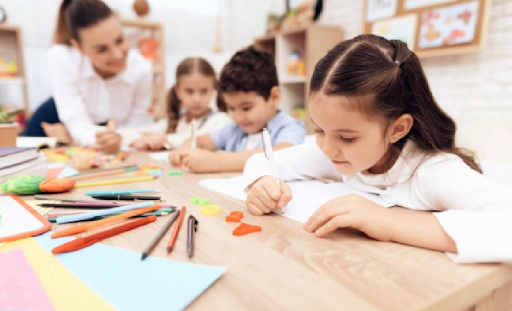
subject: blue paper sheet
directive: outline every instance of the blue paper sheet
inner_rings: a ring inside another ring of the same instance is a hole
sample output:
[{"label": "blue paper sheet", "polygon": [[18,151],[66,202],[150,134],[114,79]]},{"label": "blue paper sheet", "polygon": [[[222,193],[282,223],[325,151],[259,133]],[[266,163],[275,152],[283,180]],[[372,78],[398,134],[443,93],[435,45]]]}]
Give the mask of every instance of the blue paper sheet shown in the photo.
[{"label": "blue paper sheet", "polygon": [[[217,267],[179,262],[150,256],[141,262],[141,254],[97,243],[82,250],[57,255],[56,258],[78,277],[87,285],[113,306],[120,310],[182,310],[210,286],[226,271],[226,267]],[[50,233],[33,238],[43,247],[51,253],[51,249],[73,239],[69,238],[50,239]]]}]

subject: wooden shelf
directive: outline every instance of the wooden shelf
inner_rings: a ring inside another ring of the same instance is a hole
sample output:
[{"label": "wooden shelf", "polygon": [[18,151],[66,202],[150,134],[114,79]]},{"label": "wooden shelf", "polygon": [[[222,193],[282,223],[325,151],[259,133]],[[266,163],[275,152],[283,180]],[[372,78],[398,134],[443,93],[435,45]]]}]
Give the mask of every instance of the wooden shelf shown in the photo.
[{"label": "wooden shelf", "polygon": [[139,49],[138,44],[140,39],[150,38],[156,41],[158,45],[157,50],[157,60],[152,60],[153,72],[153,101],[150,113],[155,117],[166,117],[166,92],[167,94],[165,78],[165,59],[166,55],[165,50],[165,41],[164,28],[161,23],[144,19],[121,19],[121,23],[125,28],[125,33],[130,43],[131,48]]},{"label": "wooden shelf", "polygon": [[295,76],[285,76],[281,78],[280,79],[280,84],[289,84],[302,83],[306,83],[307,81],[307,77]]},{"label": "wooden shelf", "polygon": [[12,103],[16,106],[24,108],[25,116],[29,116],[29,101],[28,84],[26,78],[24,57],[23,50],[23,46],[22,31],[20,27],[6,24],[0,24],[0,57],[7,58],[11,58],[15,60],[17,65],[17,70],[16,77],[7,77],[9,76],[0,77],[0,84],[5,85],[20,85],[23,93],[23,103]]},{"label": "wooden shelf", "polygon": [[[337,27],[310,24],[299,27],[284,29],[283,31],[255,38],[254,45],[259,48],[273,53],[275,56],[275,62],[278,73],[280,85],[282,90],[282,98],[280,108],[290,114],[294,108],[302,108],[307,109],[307,98],[309,91],[309,83],[316,64],[331,48],[342,41],[344,37],[343,30]],[[307,76],[298,76],[290,75],[287,66],[289,55],[293,52],[298,52],[304,62],[304,68]],[[306,117],[305,123],[309,134],[314,129]]]},{"label": "wooden shelf", "polygon": [[20,77],[0,77],[0,84],[23,84],[25,83],[25,79]]}]

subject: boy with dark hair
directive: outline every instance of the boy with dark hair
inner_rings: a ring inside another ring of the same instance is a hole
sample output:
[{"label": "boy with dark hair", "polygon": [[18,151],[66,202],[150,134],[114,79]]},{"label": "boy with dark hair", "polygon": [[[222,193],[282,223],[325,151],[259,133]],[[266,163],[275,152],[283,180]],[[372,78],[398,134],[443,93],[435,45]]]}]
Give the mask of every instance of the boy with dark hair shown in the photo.
[{"label": "boy with dark hair", "polygon": [[[234,122],[215,132],[197,137],[196,149],[190,149],[191,143],[190,138],[178,149],[170,152],[169,157],[170,163],[176,166],[183,165],[197,173],[210,173],[219,172],[242,171],[246,161],[252,154],[263,151],[261,131],[266,127],[269,132],[274,151],[304,142],[305,130],[301,124],[286,113],[277,109],[281,99],[281,91],[279,87],[277,73],[272,54],[260,51],[251,46],[237,52],[223,68],[219,80],[219,90],[226,104],[227,111]],[[223,150],[223,153],[215,153],[216,150]]]}]

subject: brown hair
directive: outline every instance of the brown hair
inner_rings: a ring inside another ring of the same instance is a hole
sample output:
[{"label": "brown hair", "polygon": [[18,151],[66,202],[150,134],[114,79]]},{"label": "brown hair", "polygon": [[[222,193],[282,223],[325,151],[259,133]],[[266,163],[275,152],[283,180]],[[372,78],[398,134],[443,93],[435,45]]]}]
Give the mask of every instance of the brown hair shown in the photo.
[{"label": "brown hair", "polygon": [[219,82],[219,89],[223,92],[255,92],[266,100],[270,97],[270,93],[272,88],[279,85],[276,67],[274,61],[272,54],[256,49],[253,45],[241,50],[236,53],[224,67],[221,72]]},{"label": "brown hair", "polygon": [[397,40],[390,40],[374,35],[360,35],[353,39],[344,41],[333,48],[317,64],[311,79],[310,96],[320,91],[327,95],[338,95],[356,98],[365,97],[371,100],[365,101],[355,100],[351,102],[352,108],[361,110],[371,116],[377,116],[387,128],[392,121],[404,114],[410,114],[414,120],[413,126],[408,134],[392,146],[397,150],[401,150],[407,139],[412,139],[417,145],[420,150],[430,153],[447,152],[457,155],[471,168],[481,173],[481,168],[470,151],[455,146],[456,123],[439,106],[434,98],[418,58],[415,53],[409,50],[406,44]]},{"label": "brown hair", "polygon": [[73,39],[80,43],[78,29],[85,28],[98,24],[97,23],[106,19],[113,15],[113,12],[106,4],[99,0],[63,0],[60,6],[54,35],[54,43],[70,45],[70,40]]},{"label": "brown hair", "polygon": [[[214,83],[214,87],[218,92],[218,83],[214,69],[209,62],[202,58],[185,58],[178,66],[176,70],[176,84],[169,90],[167,98],[168,106],[168,124],[167,133],[174,133],[180,118],[181,113],[181,102],[176,93],[175,89],[180,77],[184,75],[188,75],[197,72],[205,76],[213,79]],[[217,91],[217,106],[219,111],[225,112],[226,110],[225,104]]]}]

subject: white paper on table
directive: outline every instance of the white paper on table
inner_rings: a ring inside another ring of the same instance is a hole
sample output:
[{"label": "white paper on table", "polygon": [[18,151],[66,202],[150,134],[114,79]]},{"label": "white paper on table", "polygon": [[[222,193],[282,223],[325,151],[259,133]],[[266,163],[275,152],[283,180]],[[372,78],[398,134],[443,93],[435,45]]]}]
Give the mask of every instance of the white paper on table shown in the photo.
[{"label": "white paper on table", "polygon": [[155,160],[162,161],[168,163],[169,163],[168,160],[169,151],[165,151],[163,152],[159,152],[151,153],[149,154],[150,158],[154,159]]},{"label": "white paper on table", "polygon": [[[351,194],[357,194],[370,200],[384,207],[394,206],[386,202],[380,196],[363,192],[345,184],[341,183],[326,183],[316,180],[301,181],[286,182],[291,187],[293,198],[285,208],[283,216],[300,222],[305,223],[314,212],[321,206],[328,201],[340,196]],[[243,175],[237,177],[222,179],[208,179],[202,180],[199,184],[205,187],[240,200],[245,201],[246,193],[242,187],[243,183]]]},{"label": "white paper on table", "polygon": [[22,233],[41,229],[44,225],[26,209],[15,200],[9,196],[2,196],[0,199],[0,213],[3,217],[0,221],[0,238],[7,237]]}]

